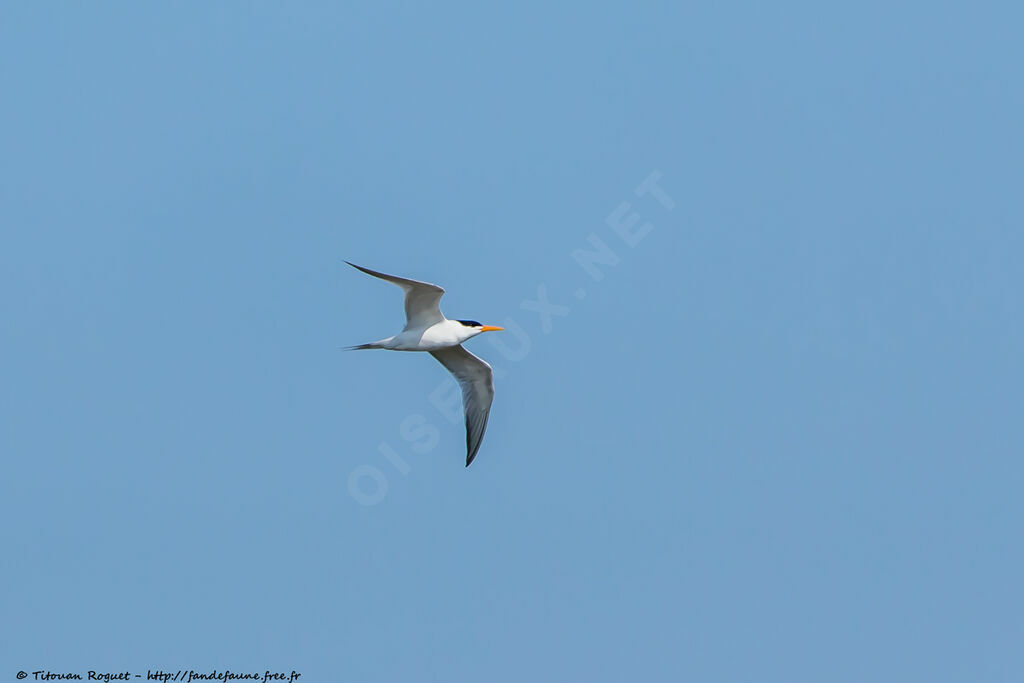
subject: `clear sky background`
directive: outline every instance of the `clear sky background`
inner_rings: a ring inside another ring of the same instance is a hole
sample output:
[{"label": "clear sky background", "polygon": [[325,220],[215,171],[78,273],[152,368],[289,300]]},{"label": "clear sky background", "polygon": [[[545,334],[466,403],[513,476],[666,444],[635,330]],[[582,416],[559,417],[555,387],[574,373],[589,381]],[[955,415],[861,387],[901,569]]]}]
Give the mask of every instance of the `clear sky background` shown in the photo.
[{"label": "clear sky background", "polygon": [[[0,340],[2,571],[0,681],[21,670],[300,670],[304,681],[1019,681],[1024,667],[1022,205],[1024,14],[1011,3],[807,3],[509,5],[384,3],[4,3],[0,9]],[[350,269],[343,260],[444,285],[446,314],[511,327],[467,345],[501,370],[488,432],[475,464],[464,468],[464,428],[444,416],[447,373],[428,355],[338,350],[398,332],[403,321],[400,290]],[[571,255],[595,238],[616,254],[597,281]],[[642,240],[630,247],[607,222],[624,203]],[[672,205],[635,189],[654,172]],[[540,287],[558,314],[536,313]]]}]

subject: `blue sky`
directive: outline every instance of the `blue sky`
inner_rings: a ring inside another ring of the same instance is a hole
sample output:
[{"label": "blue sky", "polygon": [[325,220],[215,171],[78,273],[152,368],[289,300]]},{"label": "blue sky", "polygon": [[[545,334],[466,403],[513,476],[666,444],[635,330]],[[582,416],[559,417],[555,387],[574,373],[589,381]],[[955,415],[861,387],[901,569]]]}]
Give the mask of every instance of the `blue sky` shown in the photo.
[{"label": "blue sky", "polygon": [[[306,681],[1017,681],[1024,666],[1022,361],[1022,128],[1020,9],[1008,3],[861,3],[843,8],[810,3],[508,5],[380,3],[17,3],[0,8],[0,223],[2,525],[2,670],[298,670]],[[445,417],[446,372],[428,355],[338,350],[395,333],[402,324],[400,291],[347,267],[343,260],[445,286],[444,312],[516,329],[475,339],[467,346],[501,370],[488,432],[475,464],[464,468],[464,431]],[[572,255],[597,239],[616,255],[596,281]],[[654,174],[669,203],[635,189]],[[631,219],[632,247],[609,225]]]}]

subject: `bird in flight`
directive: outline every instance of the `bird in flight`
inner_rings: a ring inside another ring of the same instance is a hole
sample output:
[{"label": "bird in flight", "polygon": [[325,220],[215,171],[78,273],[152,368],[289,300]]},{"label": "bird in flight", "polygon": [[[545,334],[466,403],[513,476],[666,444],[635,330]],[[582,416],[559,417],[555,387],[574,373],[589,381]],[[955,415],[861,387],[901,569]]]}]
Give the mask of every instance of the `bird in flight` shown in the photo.
[{"label": "bird in flight", "polygon": [[401,333],[375,342],[348,347],[353,350],[380,349],[399,351],[425,351],[434,356],[459,382],[462,392],[465,417],[467,451],[466,466],[470,465],[478,453],[486,427],[494,394],[492,371],[491,366],[464,348],[462,343],[483,332],[504,330],[499,326],[484,325],[474,320],[449,320],[441,313],[439,305],[445,290],[437,285],[389,275],[368,269],[346,261],[350,265],[367,274],[390,282],[402,288],[405,293],[404,303],[407,322]]}]

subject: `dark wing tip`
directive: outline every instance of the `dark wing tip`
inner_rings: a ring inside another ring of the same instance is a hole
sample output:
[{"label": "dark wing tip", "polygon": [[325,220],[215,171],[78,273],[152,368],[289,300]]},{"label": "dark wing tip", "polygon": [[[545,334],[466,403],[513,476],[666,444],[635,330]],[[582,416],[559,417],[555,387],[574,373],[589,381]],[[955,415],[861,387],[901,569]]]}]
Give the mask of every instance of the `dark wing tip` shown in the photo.
[{"label": "dark wing tip", "polygon": [[474,449],[471,439],[471,427],[467,415],[466,424],[466,436],[467,454],[466,467],[468,468],[475,458],[479,449],[479,443],[476,449]]},{"label": "dark wing tip", "polygon": [[477,455],[480,449],[481,443],[479,442],[477,443],[475,448],[472,448],[469,443],[469,435],[467,431],[467,453],[466,468],[473,462]]}]

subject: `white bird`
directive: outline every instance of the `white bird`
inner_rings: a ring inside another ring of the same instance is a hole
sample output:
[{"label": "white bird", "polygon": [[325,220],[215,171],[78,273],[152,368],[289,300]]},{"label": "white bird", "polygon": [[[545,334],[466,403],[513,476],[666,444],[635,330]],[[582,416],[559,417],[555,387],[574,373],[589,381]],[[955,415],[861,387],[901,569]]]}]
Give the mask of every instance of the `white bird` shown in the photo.
[{"label": "white bird", "polygon": [[346,261],[350,265],[367,274],[390,282],[402,288],[406,294],[404,302],[407,321],[402,333],[375,342],[348,347],[353,350],[382,349],[400,351],[425,351],[431,353],[458,381],[462,390],[465,417],[467,452],[466,467],[470,465],[479,450],[486,427],[494,394],[492,371],[490,365],[465,349],[461,344],[482,332],[503,330],[503,327],[482,324],[473,320],[449,320],[441,313],[439,305],[445,290],[437,285],[384,274]]}]

